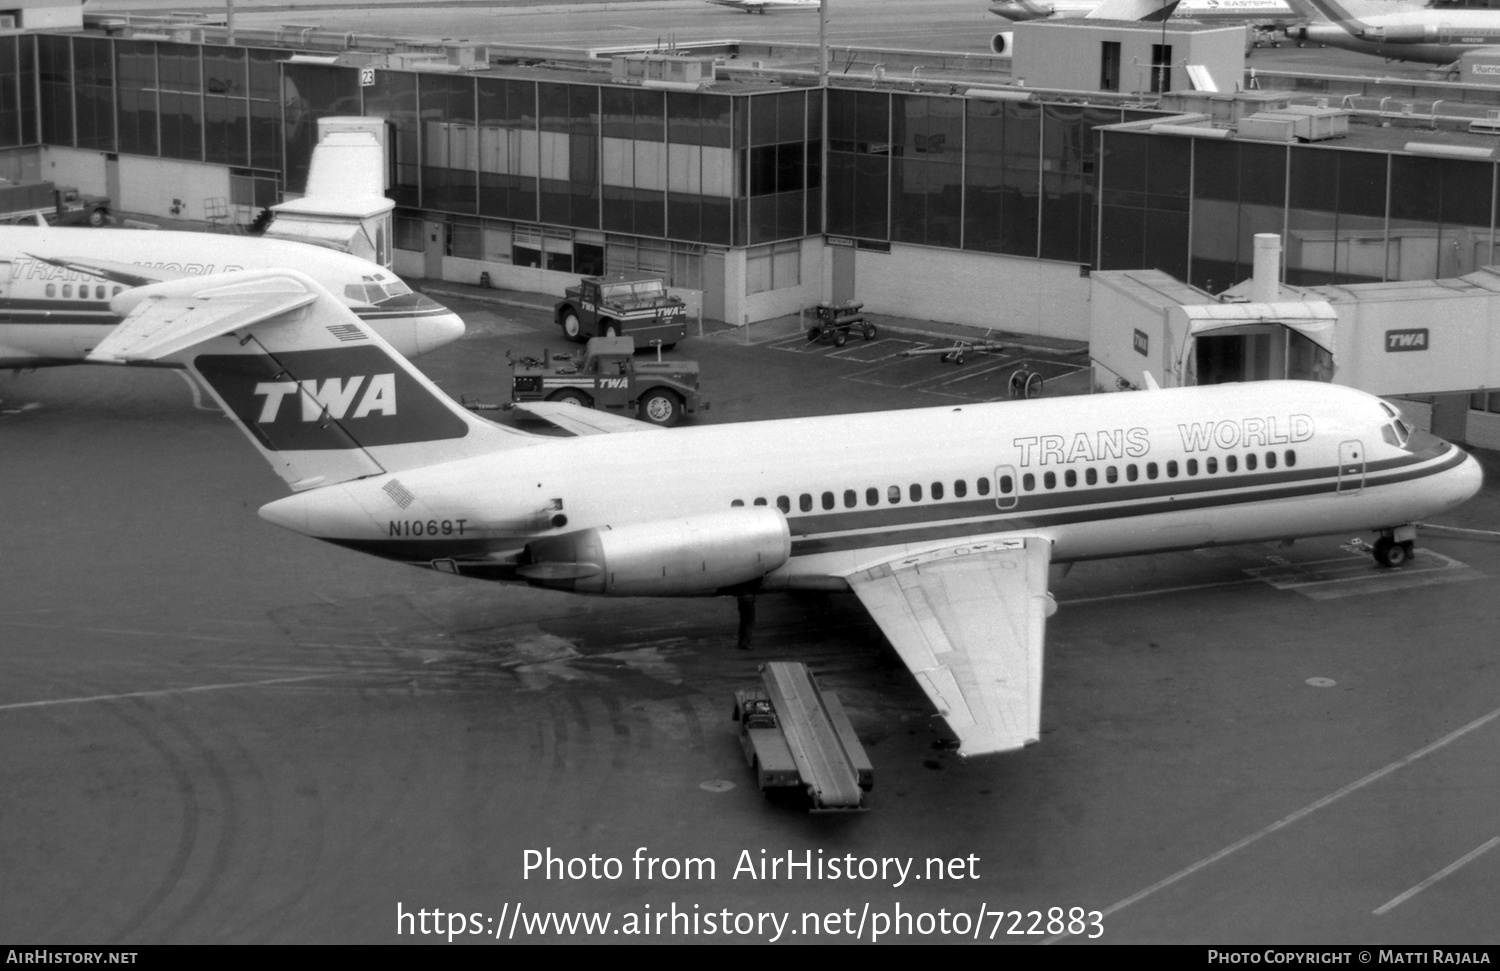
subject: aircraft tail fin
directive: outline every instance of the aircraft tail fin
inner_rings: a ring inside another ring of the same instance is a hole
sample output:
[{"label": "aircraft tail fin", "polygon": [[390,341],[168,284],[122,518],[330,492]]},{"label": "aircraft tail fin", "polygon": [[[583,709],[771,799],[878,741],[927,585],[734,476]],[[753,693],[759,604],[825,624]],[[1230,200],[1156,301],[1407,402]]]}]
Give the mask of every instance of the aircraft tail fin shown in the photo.
[{"label": "aircraft tail fin", "polygon": [[1324,19],[1347,30],[1358,28],[1361,24],[1360,15],[1338,0],[1287,0],[1293,9],[1310,20]]},{"label": "aircraft tail fin", "polygon": [[126,319],[94,353],[105,352],[117,360],[152,360],[181,363],[194,373],[293,491],[537,443],[540,438],[483,420],[457,404],[309,276],[290,270],[257,270],[184,280],[133,289],[117,297],[111,307]]}]

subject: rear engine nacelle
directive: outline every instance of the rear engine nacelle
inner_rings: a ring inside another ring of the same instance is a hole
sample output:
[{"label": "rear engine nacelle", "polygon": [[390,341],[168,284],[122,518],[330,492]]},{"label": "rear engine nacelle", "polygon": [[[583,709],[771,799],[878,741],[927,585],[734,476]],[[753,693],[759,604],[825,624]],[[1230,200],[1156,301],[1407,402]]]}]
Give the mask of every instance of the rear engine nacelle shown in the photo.
[{"label": "rear engine nacelle", "polygon": [[775,507],[740,507],[722,512],[618,527],[590,528],[535,541],[527,545],[518,573],[533,585],[586,593],[634,596],[706,595],[756,580],[787,563],[791,549],[790,528],[784,515]]},{"label": "rear engine nacelle", "polygon": [[1014,33],[1010,31],[996,33],[992,37],[990,46],[993,54],[1008,56],[1012,54],[1013,42]]}]

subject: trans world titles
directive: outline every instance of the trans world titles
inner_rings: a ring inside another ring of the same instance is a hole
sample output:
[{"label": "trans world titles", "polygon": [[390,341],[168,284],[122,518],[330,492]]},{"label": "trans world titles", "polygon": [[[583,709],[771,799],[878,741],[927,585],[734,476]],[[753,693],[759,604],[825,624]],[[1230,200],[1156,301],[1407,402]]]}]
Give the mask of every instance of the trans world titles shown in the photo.
[{"label": "trans world titles", "polygon": [[[772,881],[881,881],[898,888],[909,880],[980,880],[978,855],[952,857],[863,857],[852,854],[831,855],[822,850],[753,851],[741,849],[732,866],[722,867],[735,880]],[[562,856],[548,848],[523,850],[522,875],[525,880],[569,881],[633,879],[639,881],[714,881],[722,868],[712,857],[657,856],[647,847],[639,847],[628,860],[612,856]]]}]

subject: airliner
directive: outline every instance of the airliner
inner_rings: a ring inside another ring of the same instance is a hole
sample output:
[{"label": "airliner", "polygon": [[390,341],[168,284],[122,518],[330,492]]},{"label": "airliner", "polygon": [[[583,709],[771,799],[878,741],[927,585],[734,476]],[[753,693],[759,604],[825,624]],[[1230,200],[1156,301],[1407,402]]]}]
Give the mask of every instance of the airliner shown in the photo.
[{"label": "airliner", "polygon": [[1304,15],[1285,0],[1180,0],[1176,3],[1163,0],[1005,0],[988,6],[990,12],[1013,22],[1084,17],[1100,19],[1156,21],[1169,18],[1224,23],[1286,24],[1304,19]]},{"label": "airliner", "polygon": [[233,235],[147,230],[16,226],[0,228],[0,367],[23,368],[77,364],[120,322],[109,306],[110,300],[128,288],[186,277],[210,275],[236,269],[293,266],[313,275],[405,356],[417,356],[452,342],[464,334],[463,321],[444,305],[414,290],[380,265],[336,250],[304,243]]},{"label": "airliner", "polygon": [[117,295],[111,305],[126,320],[90,357],[183,364],[196,375],[293,491],[259,509],[268,522],[345,548],[459,576],[604,596],[739,596],[795,590],[850,591],[862,602],[958,738],[961,755],[1017,749],[1039,739],[1044,622],[1057,608],[1047,589],[1050,563],[1370,530],[1380,564],[1396,567],[1412,556],[1417,522],[1456,507],[1481,489],[1481,468],[1464,450],[1412,427],[1389,403],[1360,391],[1318,382],[1273,381],[667,429],[554,401],[528,406],[573,437],[541,436],[485,420],[456,404],[312,278],[290,270],[241,273],[144,287]]},{"label": "airliner", "polygon": [[1315,22],[1288,30],[1288,36],[1298,41],[1312,42],[1379,56],[1387,59],[1444,65],[1452,64],[1465,54],[1483,50],[1500,52],[1500,10],[1481,8],[1470,9],[1411,7],[1394,12],[1357,15],[1337,0],[1292,0],[1297,4],[1313,8],[1330,22]]},{"label": "airliner", "polygon": [[820,0],[705,0],[705,2],[729,8],[742,10],[748,14],[755,13],[764,14],[768,10],[818,10],[820,6]]},{"label": "airliner", "polygon": [[[1161,22],[1169,19],[1188,20],[1223,25],[1248,23],[1260,31],[1303,21],[1306,15],[1286,0],[1145,0],[1022,0],[1002,0],[989,6],[989,11],[1011,22],[1076,18],[1153,22]],[[1011,53],[1014,33],[1006,31],[992,35],[991,51],[998,55]]]}]

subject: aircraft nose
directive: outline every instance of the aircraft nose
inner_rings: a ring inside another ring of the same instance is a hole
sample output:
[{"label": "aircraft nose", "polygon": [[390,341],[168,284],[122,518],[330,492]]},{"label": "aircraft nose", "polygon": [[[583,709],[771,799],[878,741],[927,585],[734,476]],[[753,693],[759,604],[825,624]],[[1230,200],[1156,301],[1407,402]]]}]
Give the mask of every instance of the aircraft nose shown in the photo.
[{"label": "aircraft nose", "polygon": [[1469,454],[1456,471],[1455,481],[1456,505],[1472,498],[1482,489],[1484,478],[1483,469],[1473,455]]},{"label": "aircraft nose", "polygon": [[450,311],[422,319],[417,335],[418,353],[424,354],[457,340],[463,336],[466,330],[464,322],[458,314]]}]

